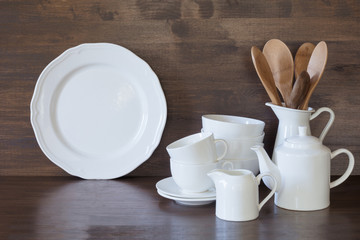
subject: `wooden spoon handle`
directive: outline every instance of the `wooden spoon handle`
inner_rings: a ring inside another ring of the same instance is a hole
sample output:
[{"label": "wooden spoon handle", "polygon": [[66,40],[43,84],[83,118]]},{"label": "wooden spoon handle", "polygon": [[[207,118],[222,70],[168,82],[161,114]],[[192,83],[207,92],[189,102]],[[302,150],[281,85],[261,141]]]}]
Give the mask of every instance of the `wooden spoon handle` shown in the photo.
[{"label": "wooden spoon handle", "polygon": [[281,106],[281,101],[277,91],[271,70],[265,57],[263,54],[257,47],[253,46],[251,49],[252,60],[255,67],[257,73],[265,89],[273,104]]},{"label": "wooden spoon handle", "polygon": [[298,109],[298,108],[302,103],[305,98],[310,86],[310,78],[309,74],[306,71],[302,71],[296,80],[294,84],[292,92],[291,91],[289,106],[291,108]]}]

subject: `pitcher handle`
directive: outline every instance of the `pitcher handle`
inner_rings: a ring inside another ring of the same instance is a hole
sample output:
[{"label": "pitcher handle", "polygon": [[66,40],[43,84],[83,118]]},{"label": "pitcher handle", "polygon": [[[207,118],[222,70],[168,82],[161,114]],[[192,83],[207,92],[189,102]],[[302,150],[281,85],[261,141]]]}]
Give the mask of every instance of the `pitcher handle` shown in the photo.
[{"label": "pitcher handle", "polygon": [[260,212],[261,209],[268,200],[274,195],[277,188],[277,183],[276,179],[271,173],[267,172],[259,174],[257,177],[256,177],[258,185],[260,184],[261,180],[264,176],[268,176],[272,178],[274,183],[274,185],[272,191],[259,203],[258,208]]},{"label": "pitcher handle", "polygon": [[320,142],[323,142],[324,139],[329,130],[333,123],[335,118],[335,114],[334,113],[330,108],[326,107],[323,107],[319,109],[314,113],[310,116],[310,120],[312,120],[319,116],[322,112],[329,112],[330,116],[330,117],[325,127],[319,137]]},{"label": "pitcher handle", "polygon": [[214,140],[215,144],[218,142],[220,142],[224,144],[225,150],[224,148],[224,153],[220,156],[217,158],[217,162],[218,161],[224,158],[227,153],[228,149],[228,146],[226,141],[222,139],[216,139]]},{"label": "pitcher handle", "polygon": [[345,149],[338,149],[331,153],[331,159],[342,153],[348,154],[349,160],[348,166],[344,174],[336,180],[330,183],[330,188],[336,187],[337,186],[344,182],[350,175],[354,167],[355,160],[353,155],[349,150]]}]

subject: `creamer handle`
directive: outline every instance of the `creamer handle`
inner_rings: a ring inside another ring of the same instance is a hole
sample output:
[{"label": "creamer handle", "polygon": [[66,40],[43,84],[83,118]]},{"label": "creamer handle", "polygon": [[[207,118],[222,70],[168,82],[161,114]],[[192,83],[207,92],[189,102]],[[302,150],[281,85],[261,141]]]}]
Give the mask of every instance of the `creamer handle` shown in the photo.
[{"label": "creamer handle", "polygon": [[274,185],[272,190],[259,204],[258,206],[259,212],[263,206],[274,194],[277,188],[277,182],[275,177],[269,172],[265,172],[260,174],[256,177],[258,185],[259,185],[261,180],[264,176],[268,176],[272,178],[274,183]]}]

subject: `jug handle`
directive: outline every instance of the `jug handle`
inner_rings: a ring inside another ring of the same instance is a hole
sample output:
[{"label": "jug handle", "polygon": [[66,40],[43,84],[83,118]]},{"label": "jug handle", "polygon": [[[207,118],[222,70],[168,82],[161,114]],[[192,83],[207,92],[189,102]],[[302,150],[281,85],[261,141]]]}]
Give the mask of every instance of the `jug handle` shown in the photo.
[{"label": "jug handle", "polygon": [[343,153],[347,154],[349,158],[349,161],[348,166],[344,174],[336,180],[332,182],[330,182],[330,188],[336,187],[337,186],[344,182],[350,175],[354,167],[355,160],[353,155],[349,150],[345,149],[338,149],[331,153],[331,159],[340,154]]},{"label": "jug handle", "polygon": [[261,180],[264,176],[268,176],[272,178],[274,183],[274,185],[272,191],[259,203],[258,208],[260,212],[261,209],[264,205],[274,194],[277,188],[277,183],[276,179],[271,173],[267,172],[266,172],[264,173],[259,174],[256,178],[258,185],[260,184]]},{"label": "jug handle", "polygon": [[326,107],[323,107],[319,109],[314,113],[310,116],[310,120],[312,120],[319,116],[322,112],[329,112],[330,116],[330,117],[325,127],[319,137],[320,142],[323,142],[324,139],[329,130],[333,123],[335,118],[335,114],[334,113],[331,109]]}]

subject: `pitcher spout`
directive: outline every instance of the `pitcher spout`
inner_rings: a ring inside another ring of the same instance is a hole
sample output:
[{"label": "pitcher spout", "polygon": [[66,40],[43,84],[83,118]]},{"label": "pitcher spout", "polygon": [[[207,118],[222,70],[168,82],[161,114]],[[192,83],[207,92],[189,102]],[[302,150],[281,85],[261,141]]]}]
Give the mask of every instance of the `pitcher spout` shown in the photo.
[{"label": "pitcher spout", "polygon": [[207,173],[207,174],[210,178],[215,184],[222,179],[223,179],[226,174],[223,169],[215,169]]},{"label": "pitcher spout", "polygon": [[[277,182],[277,187],[276,191],[278,192],[281,186],[281,175],[279,170],[277,166],[273,163],[263,147],[260,145],[256,145],[251,148],[257,155],[259,163],[259,168],[261,173],[269,172],[276,178]],[[274,185],[275,185],[272,179],[268,177],[264,177],[263,180],[265,184],[268,188],[272,190]]]}]

